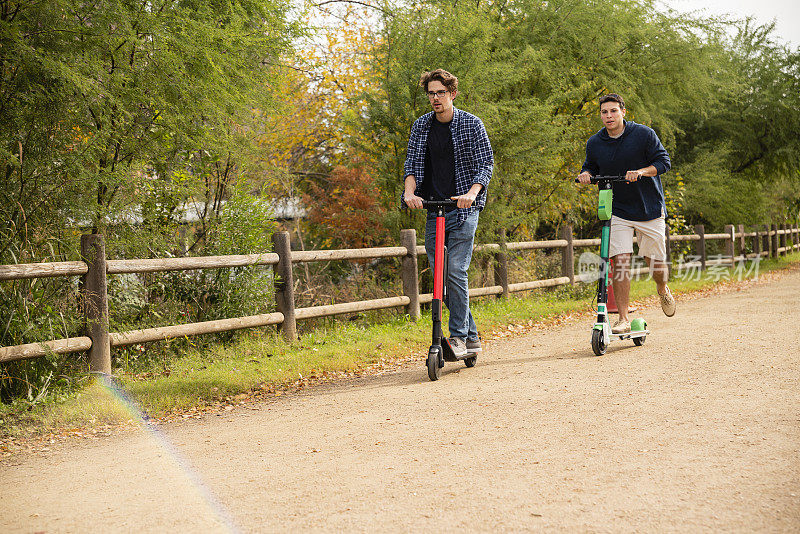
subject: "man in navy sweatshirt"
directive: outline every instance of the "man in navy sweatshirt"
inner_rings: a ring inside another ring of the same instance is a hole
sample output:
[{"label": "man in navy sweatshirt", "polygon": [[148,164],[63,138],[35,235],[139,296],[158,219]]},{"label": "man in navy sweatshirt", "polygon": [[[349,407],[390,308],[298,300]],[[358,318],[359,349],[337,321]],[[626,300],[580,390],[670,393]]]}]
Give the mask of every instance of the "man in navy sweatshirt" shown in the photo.
[{"label": "man in navy sweatshirt", "polygon": [[666,316],[674,316],[676,309],[675,301],[667,285],[668,273],[665,240],[665,203],[663,189],[659,176],[671,168],[670,158],[655,132],[649,127],[625,120],[626,108],[622,97],[614,92],[600,98],[600,116],[605,126],[587,141],[586,158],[578,179],[582,183],[589,183],[591,176],[624,175],[628,182],[613,183],[613,197],[609,257],[613,258],[612,284],[619,317],[612,327],[612,333],[630,332],[628,309],[630,286],[630,269],[634,232],[638,238],[639,254],[646,258],[659,295],[662,308]]}]

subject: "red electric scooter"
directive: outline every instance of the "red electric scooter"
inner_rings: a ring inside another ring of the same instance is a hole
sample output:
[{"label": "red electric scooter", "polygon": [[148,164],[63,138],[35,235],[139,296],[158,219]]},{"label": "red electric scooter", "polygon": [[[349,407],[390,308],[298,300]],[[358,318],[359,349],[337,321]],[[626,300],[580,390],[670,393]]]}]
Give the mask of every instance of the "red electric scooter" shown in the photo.
[{"label": "red electric scooter", "polygon": [[[447,292],[447,249],[445,243],[445,209],[457,207],[457,201],[450,199],[445,200],[423,200],[423,208],[430,212],[435,211],[436,215],[435,250],[434,255],[434,290],[431,303],[432,317],[432,343],[429,349],[426,361],[429,379],[433,381],[438,380],[445,361],[452,362],[463,360],[466,366],[470,368],[475,366],[477,361],[477,354],[468,352],[463,357],[457,357],[454,353],[447,338],[443,336],[441,324],[442,312],[442,304]],[[401,196],[401,207],[407,208],[405,201]]]},{"label": "red electric scooter", "polygon": [[429,379],[433,381],[438,380],[445,361],[452,362],[463,360],[467,367],[474,367],[477,360],[477,354],[468,352],[465,356],[457,357],[454,353],[447,338],[443,336],[441,323],[442,313],[442,304],[447,292],[447,249],[445,243],[445,208],[457,207],[457,202],[453,200],[440,200],[438,201],[423,201],[423,207],[429,211],[436,211],[436,224],[434,266],[433,270],[434,278],[434,290],[431,304],[432,316],[432,343],[429,349],[426,361]]}]

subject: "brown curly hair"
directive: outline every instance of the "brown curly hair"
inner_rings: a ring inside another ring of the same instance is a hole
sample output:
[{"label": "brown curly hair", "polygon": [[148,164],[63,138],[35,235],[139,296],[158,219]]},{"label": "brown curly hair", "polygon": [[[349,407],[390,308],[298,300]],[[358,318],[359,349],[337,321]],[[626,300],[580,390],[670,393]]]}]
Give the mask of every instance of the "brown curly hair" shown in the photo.
[{"label": "brown curly hair", "polygon": [[453,92],[457,91],[458,83],[458,78],[445,70],[441,69],[437,69],[432,71],[423,73],[418,84],[426,93],[428,89],[428,83],[432,81],[440,81],[445,86],[448,91]]}]

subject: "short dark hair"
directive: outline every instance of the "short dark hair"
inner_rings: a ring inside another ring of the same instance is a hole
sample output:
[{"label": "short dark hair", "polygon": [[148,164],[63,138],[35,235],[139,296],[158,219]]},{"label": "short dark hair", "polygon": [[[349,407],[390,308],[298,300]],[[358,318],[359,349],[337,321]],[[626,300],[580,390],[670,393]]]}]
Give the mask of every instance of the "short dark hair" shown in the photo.
[{"label": "short dark hair", "polygon": [[609,94],[602,96],[599,100],[600,107],[602,104],[610,101],[618,103],[621,109],[625,110],[625,104],[623,98],[619,94],[613,93],[609,93]]},{"label": "short dark hair", "polygon": [[428,90],[428,83],[432,81],[439,81],[451,92],[456,92],[458,85],[458,78],[445,70],[441,69],[436,69],[432,71],[423,73],[418,84],[423,88],[424,92]]}]

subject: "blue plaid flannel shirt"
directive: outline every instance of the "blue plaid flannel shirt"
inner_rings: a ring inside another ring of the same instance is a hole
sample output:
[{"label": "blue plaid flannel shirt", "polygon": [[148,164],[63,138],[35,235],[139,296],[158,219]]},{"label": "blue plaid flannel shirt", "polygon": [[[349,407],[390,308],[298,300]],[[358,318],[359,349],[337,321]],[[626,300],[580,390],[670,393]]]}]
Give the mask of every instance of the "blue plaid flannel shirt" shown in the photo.
[{"label": "blue plaid flannel shirt", "polygon": [[[464,209],[459,208],[458,221],[463,222],[471,212],[482,210],[485,205],[487,189],[492,176],[493,166],[493,152],[484,125],[478,117],[454,107],[454,115],[450,127],[453,143],[455,162],[455,190],[457,195],[466,194],[474,183],[479,183],[483,186],[472,207]],[[419,192],[425,176],[425,158],[427,147],[427,139],[434,113],[429,112],[416,120],[412,125],[404,168],[404,178],[410,175],[415,177],[417,193]]]}]

